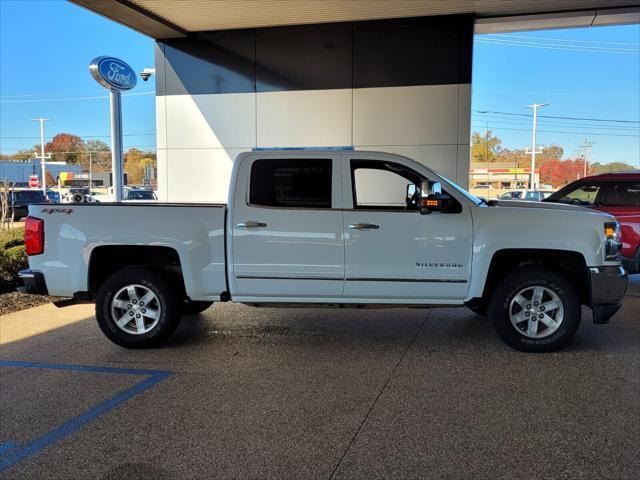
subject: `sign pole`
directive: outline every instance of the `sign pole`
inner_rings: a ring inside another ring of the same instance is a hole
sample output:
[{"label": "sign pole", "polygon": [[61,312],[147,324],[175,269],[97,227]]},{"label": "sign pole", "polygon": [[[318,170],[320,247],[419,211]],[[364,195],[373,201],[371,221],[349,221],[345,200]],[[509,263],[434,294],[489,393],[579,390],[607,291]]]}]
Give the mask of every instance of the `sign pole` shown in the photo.
[{"label": "sign pole", "polygon": [[112,184],[114,191],[114,202],[121,202],[123,197],[123,142],[121,100],[121,91],[133,89],[136,84],[136,73],[130,66],[121,60],[113,57],[101,56],[92,60],[89,66],[89,71],[96,81],[104,87],[109,90],[110,101],[112,155]]},{"label": "sign pole", "polygon": [[120,90],[110,89],[110,102],[111,124],[112,156],[112,184],[114,191],[114,202],[121,202],[123,195],[123,158],[122,135],[121,95]]}]

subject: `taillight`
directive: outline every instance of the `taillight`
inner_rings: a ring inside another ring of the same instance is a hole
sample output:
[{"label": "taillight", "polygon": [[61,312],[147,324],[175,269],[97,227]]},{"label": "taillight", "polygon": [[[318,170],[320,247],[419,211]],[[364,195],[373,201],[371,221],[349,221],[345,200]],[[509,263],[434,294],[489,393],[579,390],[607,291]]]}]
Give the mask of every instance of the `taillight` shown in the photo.
[{"label": "taillight", "polygon": [[42,254],[44,250],[44,220],[29,216],[25,220],[24,230],[25,248],[27,255],[31,256],[35,255]]}]

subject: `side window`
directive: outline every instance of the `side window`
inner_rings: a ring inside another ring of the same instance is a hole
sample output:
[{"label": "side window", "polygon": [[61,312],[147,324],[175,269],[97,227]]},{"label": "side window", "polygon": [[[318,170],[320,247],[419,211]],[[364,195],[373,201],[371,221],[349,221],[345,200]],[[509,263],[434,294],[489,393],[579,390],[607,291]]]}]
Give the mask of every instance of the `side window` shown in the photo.
[{"label": "side window", "polygon": [[605,202],[606,205],[611,206],[640,206],[640,182],[625,182],[615,183],[611,182],[608,186]]},{"label": "side window", "polygon": [[253,205],[272,207],[305,208],[331,208],[332,174],[332,159],[261,159],[254,162],[251,166],[249,203]]},{"label": "side window", "polygon": [[602,187],[601,183],[593,182],[589,182],[581,184],[574,188],[564,193],[561,198],[558,199],[559,202],[585,206],[597,204],[599,199],[600,194]]},{"label": "side window", "polygon": [[526,196],[525,199],[530,200],[539,200],[538,192],[526,192]]},{"label": "side window", "polygon": [[365,160],[351,160],[351,166],[354,209],[419,210],[418,197],[422,177],[416,172],[402,165],[389,162]]}]

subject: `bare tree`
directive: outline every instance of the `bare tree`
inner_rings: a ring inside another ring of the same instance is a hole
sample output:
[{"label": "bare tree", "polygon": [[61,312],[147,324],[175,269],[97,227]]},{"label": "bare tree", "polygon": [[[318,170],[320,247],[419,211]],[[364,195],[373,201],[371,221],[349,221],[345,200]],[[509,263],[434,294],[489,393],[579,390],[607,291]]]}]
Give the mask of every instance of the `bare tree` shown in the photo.
[{"label": "bare tree", "polygon": [[13,228],[14,216],[14,209],[10,207],[10,192],[14,190],[15,182],[0,181],[0,229],[5,230],[9,230]]}]

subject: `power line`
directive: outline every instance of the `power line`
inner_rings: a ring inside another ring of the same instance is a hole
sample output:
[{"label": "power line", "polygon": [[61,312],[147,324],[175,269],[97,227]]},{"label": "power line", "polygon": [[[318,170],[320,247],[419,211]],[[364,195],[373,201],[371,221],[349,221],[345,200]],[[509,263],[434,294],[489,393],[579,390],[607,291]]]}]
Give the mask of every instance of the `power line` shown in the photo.
[{"label": "power line", "polygon": [[[36,136],[4,136],[0,138],[1,139],[36,139],[41,138]],[[110,135],[75,135],[78,137],[83,139],[86,138],[90,139],[97,138],[110,138]],[[131,134],[125,134],[122,136],[155,136],[155,133],[133,133]],[[44,138],[53,139],[55,136],[48,136]]]},{"label": "power line", "polygon": [[[538,118],[546,118],[561,119],[570,120],[589,121],[606,122],[621,123],[625,123],[640,124],[640,121],[630,120],[613,119],[591,118],[575,117],[559,116],[543,115],[539,115]],[[488,113],[503,115],[516,116],[532,117],[532,114],[517,113],[486,110],[472,110],[475,112],[483,114]]]},{"label": "power line", "polygon": [[521,47],[554,50],[578,52],[599,53],[629,54],[634,55],[640,55],[640,50],[630,49],[607,49],[596,47],[583,47],[564,45],[566,46],[561,46],[550,44],[527,42],[522,42],[493,39],[484,39],[478,38],[474,40],[477,43],[492,45],[497,45]]},{"label": "power line", "polygon": [[[544,130],[538,129],[537,132],[550,133],[571,134],[582,135],[586,133],[595,136],[604,136],[627,137],[631,137],[638,138],[638,135],[626,134],[601,133],[591,132],[576,132],[564,131],[548,130]],[[530,132],[532,129],[524,129],[504,127],[499,126],[494,129],[499,130],[523,131]],[[485,126],[483,126],[475,125],[475,128],[481,128]]]},{"label": "power line", "polygon": [[[80,97],[61,98],[43,99],[10,100],[0,100],[0,103],[6,104],[13,103],[46,103],[66,101],[87,100],[103,99],[107,99],[110,97],[103,95],[98,96]],[[122,96],[132,96],[149,95],[154,94],[155,96],[155,91],[147,91],[143,92],[123,93]]]},{"label": "power line", "polygon": [[[59,92],[37,93],[24,94],[6,95],[0,95],[0,98],[10,98],[33,97],[42,97],[72,95],[76,95],[79,93],[104,93],[104,89],[99,90],[95,89],[90,90],[83,90],[79,91],[79,90],[71,92]],[[153,89],[148,91],[153,91]]]},{"label": "power line", "polygon": [[499,33],[497,34],[486,34],[489,36],[517,38],[536,40],[540,40],[562,42],[568,42],[587,43],[600,44],[623,45],[630,45],[640,47],[640,43],[632,42],[622,42],[600,41],[589,40],[569,39],[563,39],[547,37],[540,37]]}]

